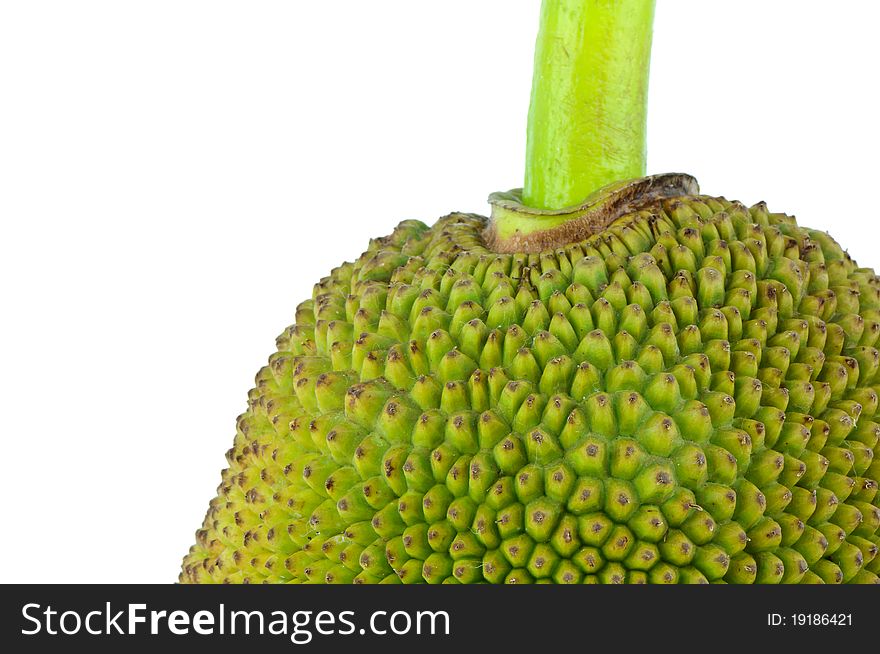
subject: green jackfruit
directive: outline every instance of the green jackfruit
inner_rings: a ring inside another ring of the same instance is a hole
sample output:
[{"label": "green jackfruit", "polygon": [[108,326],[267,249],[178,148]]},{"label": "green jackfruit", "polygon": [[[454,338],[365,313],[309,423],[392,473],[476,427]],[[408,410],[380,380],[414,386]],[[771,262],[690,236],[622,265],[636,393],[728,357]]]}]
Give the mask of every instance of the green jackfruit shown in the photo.
[{"label": "green jackfruit", "polygon": [[387,237],[376,239],[355,263],[345,263],[320,280],[256,378],[218,489],[179,576],[183,583],[233,582],[344,583],[708,583],[878,583],[880,514],[877,407],[880,388],[880,280],[871,269],[858,267],[828,234],[801,227],[788,215],[700,194],[689,181],[683,194],[669,189],[640,203],[620,202],[620,189],[599,193],[617,207],[614,217],[563,243],[519,241],[530,252],[500,252],[486,217],[454,213],[429,226],[405,220]]}]

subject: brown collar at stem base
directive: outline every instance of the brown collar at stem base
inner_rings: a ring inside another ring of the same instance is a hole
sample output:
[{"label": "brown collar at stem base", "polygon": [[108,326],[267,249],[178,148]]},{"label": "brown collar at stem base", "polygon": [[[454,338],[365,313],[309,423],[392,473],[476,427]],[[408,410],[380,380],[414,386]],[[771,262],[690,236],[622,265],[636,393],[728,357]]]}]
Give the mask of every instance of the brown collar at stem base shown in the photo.
[{"label": "brown collar at stem base", "polygon": [[498,253],[534,253],[552,250],[570,243],[581,241],[601,231],[621,216],[648,208],[660,200],[699,194],[699,188],[696,178],[679,172],[649,176],[615,183],[598,190],[579,205],[558,210],[535,209],[521,204],[521,189],[492,193],[489,198],[492,209],[490,221],[482,236],[487,247]]}]

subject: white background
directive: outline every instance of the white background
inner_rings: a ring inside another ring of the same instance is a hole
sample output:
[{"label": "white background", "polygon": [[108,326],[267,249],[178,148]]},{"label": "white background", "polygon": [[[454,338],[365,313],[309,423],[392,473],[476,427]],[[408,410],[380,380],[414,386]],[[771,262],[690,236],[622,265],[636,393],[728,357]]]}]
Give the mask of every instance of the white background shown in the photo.
[{"label": "white background", "polygon": [[[431,221],[452,210],[484,211],[487,193],[521,185],[525,127],[539,0],[346,1],[324,2],[60,1],[0,2],[0,435],[2,439],[0,580],[10,582],[172,582],[217,484],[250,383],[314,281],[407,217]],[[649,172],[687,171],[698,176],[704,191],[797,214],[801,223],[830,230],[863,265],[880,264],[880,211],[876,205],[880,3],[855,2],[659,0],[657,12],[650,99]]]}]

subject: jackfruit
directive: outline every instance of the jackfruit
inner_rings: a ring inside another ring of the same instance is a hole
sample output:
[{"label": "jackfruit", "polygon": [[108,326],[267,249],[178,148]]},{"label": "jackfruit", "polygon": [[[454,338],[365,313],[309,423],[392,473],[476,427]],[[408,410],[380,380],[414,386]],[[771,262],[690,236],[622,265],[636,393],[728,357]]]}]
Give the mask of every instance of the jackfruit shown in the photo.
[{"label": "jackfruit", "polygon": [[[872,269],[859,267],[827,233],[799,226],[793,216],[700,193],[693,178],[672,174],[605,188],[579,209],[578,219],[532,235],[500,238],[489,218],[456,212],[429,226],[410,219],[320,280],[277,340],[277,350],[256,376],[219,487],[181,569],[182,583],[877,583],[880,572],[880,497],[878,493],[880,281]],[[492,199],[497,211],[521,211],[515,192]]]}]

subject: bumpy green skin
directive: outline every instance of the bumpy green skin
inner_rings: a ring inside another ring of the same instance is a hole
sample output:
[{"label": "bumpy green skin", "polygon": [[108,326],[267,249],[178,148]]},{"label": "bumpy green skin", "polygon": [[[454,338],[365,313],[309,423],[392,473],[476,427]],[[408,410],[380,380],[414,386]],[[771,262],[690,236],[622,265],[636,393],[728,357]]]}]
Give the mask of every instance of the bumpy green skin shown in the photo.
[{"label": "bumpy green skin", "polygon": [[357,262],[336,268],[297,309],[296,322],[277,339],[278,351],[258,374],[215,498],[183,564],[181,582],[442,583],[878,583],[880,510],[877,407],[880,322],[880,282],[871,269],[858,268],[827,234],[800,228],[791,217],[717,198],[687,196],[622,218],[590,240],[539,255],[498,255],[484,248],[484,217],[452,214],[431,227],[407,220],[387,238],[377,239]]}]

